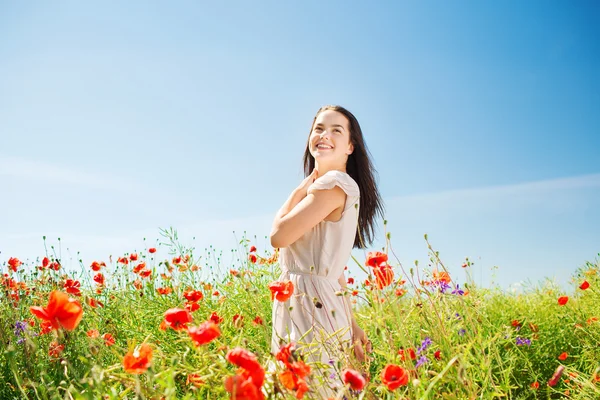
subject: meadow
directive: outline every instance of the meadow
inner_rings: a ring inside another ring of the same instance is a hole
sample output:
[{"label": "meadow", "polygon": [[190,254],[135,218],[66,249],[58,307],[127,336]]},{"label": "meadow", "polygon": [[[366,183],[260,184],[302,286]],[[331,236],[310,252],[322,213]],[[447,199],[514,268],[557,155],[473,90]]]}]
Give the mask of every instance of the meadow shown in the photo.
[{"label": "meadow", "polygon": [[[20,260],[17,253],[2,261],[0,283],[0,399],[268,399],[319,398],[315,389],[324,384],[315,372],[326,366],[304,362],[301,344],[290,344],[275,354],[270,353],[272,303],[295,294],[287,284],[276,282],[279,272],[277,249],[258,249],[246,238],[232,254],[237,261],[233,265],[213,253],[198,258],[195,249],[182,246],[174,230],[163,230],[161,243],[81,266],[76,273],[66,272],[53,246],[36,260]],[[350,298],[358,321],[371,339],[374,348],[366,363],[358,363],[349,350],[331,363],[333,381],[342,383],[331,397],[341,399],[600,399],[600,265],[597,258],[574,270],[568,291],[545,279],[519,293],[477,286],[471,277],[472,262],[467,258],[460,267],[461,276],[451,276],[439,253],[429,244],[428,265],[402,266],[394,252],[390,235],[386,233],[386,246],[362,260],[351,259],[363,272],[357,276],[347,276],[348,288],[336,294]]]}]

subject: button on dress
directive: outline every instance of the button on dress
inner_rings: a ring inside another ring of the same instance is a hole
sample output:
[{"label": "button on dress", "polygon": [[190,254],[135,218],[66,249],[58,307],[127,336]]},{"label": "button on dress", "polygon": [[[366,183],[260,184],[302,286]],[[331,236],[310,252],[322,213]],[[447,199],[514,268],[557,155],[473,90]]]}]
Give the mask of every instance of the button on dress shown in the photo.
[{"label": "button on dress", "polygon": [[332,170],[317,178],[308,189],[324,190],[339,186],[347,195],[341,219],[337,221],[322,221],[289,246],[280,250],[279,259],[281,271],[280,281],[291,279],[294,286],[294,292],[290,299],[284,302],[274,301],[272,319],[273,326],[272,331],[271,351],[276,354],[281,346],[291,342],[295,343],[307,361],[324,363],[322,368],[313,368],[313,373],[332,374],[331,365],[339,359],[340,352],[351,344],[351,318],[348,299],[344,300],[344,296],[335,295],[341,290],[339,280],[350,257],[357,231],[360,193],[358,185],[350,175],[342,171]]}]

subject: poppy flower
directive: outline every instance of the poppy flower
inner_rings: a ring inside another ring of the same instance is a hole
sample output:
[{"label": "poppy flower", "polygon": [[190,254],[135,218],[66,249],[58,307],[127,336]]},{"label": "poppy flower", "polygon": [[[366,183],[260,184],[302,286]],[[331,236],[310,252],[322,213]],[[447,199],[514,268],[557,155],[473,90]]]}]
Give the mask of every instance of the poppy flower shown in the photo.
[{"label": "poppy flower", "polygon": [[106,333],[102,335],[102,337],[104,340],[106,346],[111,346],[115,344],[115,339],[112,334],[108,333]]},{"label": "poppy flower", "polygon": [[58,291],[52,291],[49,296],[49,300],[48,304],[45,308],[37,306],[30,307],[30,311],[37,317],[43,320],[50,322],[52,329],[57,329],[61,327],[68,331],[72,331],[77,327],[83,316],[83,309],[79,302],[69,297],[66,293]]},{"label": "poppy flower", "polygon": [[242,322],[244,318],[243,316],[239,314],[235,314],[232,318],[233,323],[235,327],[240,328],[243,326],[243,322]]},{"label": "poppy flower", "polygon": [[252,253],[257,251],[257,248],[253,245],[252,247],[251,245],[249,252]]},{"label": "poppy flower", "polygon": [[129,258],[132,261],[137,261],[138,259],[138,254],[136,253],[132,253]]},{"label": "poppy flower", "polygon": [[252,263],[256,263],[257,261],[257,256],[254,254],[250,254],[249,257],[249,261]]},{"label": "poppy flower", "polygon": [[285,371],[279,374],[279,379],[283,386],[291,390],[296,390],[296,399],[302,399],[304,395],[309,389],[307,383],[304,378],[309,375],[311,370],[310,366],[301,361],[297,361],[289,365]]},{"label": "poppy flower", "polygon": [[562,352],[564,353],[561,353],[558,357],[559,360],[563,361],[567,359],[568,357],[568,353],[566,352]]},{"label": "poppy flower", "polygon": [[90,267],[91,267],[92,270],[97,272],[98,270],[99,272],[102,267],[106,267],[106,264],[103,262],[93,261]]},{"label": "poppy flower", "polygon": [[207,344],[221,335],[218,325],[211,321],[206,321],[201,324],[197,327],[189,327],[187,330],[188,334],[196,346]]},{"label": "poppy flower", "polygon": [[212,312],[211,317],[210,315],[209,320],[215,323],[216,324],[220,324],[222,321],[223,323],[223,318],[219,316],[216,312]]},{"label": "poppy flower", "polygon": [[152,247],[153,248],[150,248],[149,247],[148,252],[152,254],[156,252],[156,248]]},{"label": "poppy flower", "polygon": [[76,296],[81,296],[80,286],[80,282],[76,280],[71,279],[67,279],[64,284],[63,287],[66,291],[67,293],[72,294]]},{"label": "poppy flower", "polygon": [[294,289],[294,284],[289,280],[284,281],[276,281],[269,284],[269,289],[271,292],[271,298],[272,302],[275,299],[281,302],[285,302],[292,296]]},{"label": "poppy flower", "polygon": [[378,267],[373,268],[373,272],[375,276],[376,280],[376,284],[379,289],[384,289],[382,288],[389,286],[393,282],[394,278],[394,273],[392,268],[389,265],[385,264]]},{"label": "poppy flower", "polygon": [[263,321],[261,317],[260,316],[256,316],[254,320],[253,321],[254,324],[257,325],[263,325]]},{"label": "poppy flower", "polygon": [[98,338],[100,335],[98,330],[94,329],[87,331],[87,336],[91,338]]},{"label": "poppy flower", "polygon": [[437,350],[434,354],[434,358],[437,360],[440,360],[441,358],[441,350]]},{"label": "poppy flower", "polygon": [[43,268],[47,268],[49,266],[50,262],[51,261],[47,258],[49,257],[44,257],[42,261],[42,266]]},{"label": "poppy flower", "polygon": [[49,351],[48,353],[51,358],[58,358],[63,351],[64,351],[65,345],[63,344],[59,344],[58,342],[54,341],[49,345]]},{"label": "poppy flower", "polygon": [[126,265],[130,262],[129,261],[127,257],[122,257],[118,259],[117,262]]},{"label": "poppy flower", "polygon": [[12,257],[8,259],[8,265],[13,272],[17,272],[17,268],[23,264],[18,258]]},{"label": "poppy flower", "polygon": [[366,380],[358,371],[351,369],[346,369],[341,372],[343,381],[350,386],[351,389],[359,391],[363,390],[366,384]]},{"label": "poppy flower", "polygon": [[367,266],[373,267],[377,267],[381,265],[383,263],[388,261],[388,254],[377,251],[374,251],[376,252],[369,252],[366,259],[365,264]]},{"label": "poppy flower", "polygon": [[185,309],[189,311],[189,312],[193,312],[199,309],[200,307],[198,303],[196,302],[186,302],[185,305]]},{"label": "poppy flower", "polygon": [[156,289],[159,294],[162,295],[167,295],[172,293],[172,288],[170,287],[161,287]]},{"label": "poppy flower", "polygon": [[186,385],[192,385],[198,388],[204,384],[205,382],[201,377],[199,374],[193,373],[191,374],[187,374],[186,383]]},{"label": "poppy flower", "polygon": [[347,284],[350,285],[354,284],[355,283],[355,279],[353,277],[349,277],[347,280]]},{"label": "poppy flower", "polygon": [[169,327],[175,330],[181,330],[186,329],[188,323],[192,322],[192,317],[189,311],[184,309],[176,308],[172,308],[167,310],[164,314],[164,324]]},{"label": "poppy flower", "polygon": [[449,284],[451,281],[450,275],[445,271],[437,272],[439,271],[434,271],[433,274],[433,278],[435,281],[439,281]]},{"label": "poppy flower", "polygon": [[139,275],[143,278],[147,278],[151,276],[152,272],[152,270],[145,269],[141,271],[140,271]]},{"label": "poppy flower", "polygon": [[558,304],[562,306],[563,306],[567,303],[569,299],[568,296],[562,296],[558,298]]},{"label": "poppy flower", "polygon": [[409,350],[399,349],[398,353],[400,356],[400,358],[403,362],[405,359],[405,352],[407,352],[409,357],[411,360],[415,360],[416,358],[416,354],[413,348],[412,348],[407,349]]},{"label": "poppy flower", "polygon": [[556,385],[559,381],[562,374],[565,368],[563,365],[559,365],[555,371],[553,375],[549,380],[547,385],[552,387]]},{"label": "poppy flower", "polygon": [[539,389],[539,382],[536,381],[536,382],[531,383],[530,387],[535,390]]},{"label": "poppy flower", "polygon": [[394,390],[401,386],[407,385],[409,380],[409,373],[403,368],[397,365],[393,364],[387,364],[381,373],[381,380],[384,385],[390,390]]},{"label": "poppy flower", "polygon": [[578,287],[582,290],[585,290],[589,288],[590,285],[589,282],[585,281]]},{"label": "poppy flower", "polygon": [[43,335],[48,333],[52,331],[53,330],[52,325],[53,324],[49,321],[42,321],[40,324],[40,335]]},{"label": "poppy flower", "polygon": [[146,267],[146,263],[145,262],[141,262],[133,268],[132,272],[136,274],[137,274],[141,271]]},{"label": "poppy flower", "polygon": [[521,327],[521,323],[517,320],[513,320],[511,323],[512,326],[515,327]]},{"label": "poppy flower", "polygon": [[192,288],[187,288],[183,293],[184,298],[187,300],[191,302],[196,302],[202,300],[204,296],[202,292],[200,291],[190,289]]},{"label": "poppy flower", "polygon": [[152,358],[152,354],[153,354],[151,346],[143,342],[142,344],[131,350],[124,356],[123,361],[124,368],[126,372],[133,374],[141,374],[145,372],[150,365]]},{"label": "poppy flower", "polygon": [[225,379],[224,385],[227,392],[231,393],[231,399],[240,400],[260,400],[265,399],[260,387],[255,384],[252,379],[246,371],[242,370],[241,372],[233,376],[230,376]]},{"label": "poppy flower", "polygon": [[104,285],[105,281],[105,278],[103,274],[101,273],[97,273],[99,274],[94,275],[93,280],[99,285]]},{"label": "poppy flower", "polygon": [[257,387],[261,387],[264,382],[265,374],[264,370],[253,353],[245,349],[238,347],[229,351],[226,356],[227,361],[247,371],[253,382]]}]

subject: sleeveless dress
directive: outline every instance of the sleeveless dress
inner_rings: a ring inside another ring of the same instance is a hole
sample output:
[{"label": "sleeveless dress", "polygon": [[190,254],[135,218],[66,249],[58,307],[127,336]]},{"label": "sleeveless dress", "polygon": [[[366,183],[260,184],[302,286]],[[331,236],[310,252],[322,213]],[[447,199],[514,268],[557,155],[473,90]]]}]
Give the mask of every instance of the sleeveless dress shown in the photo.
[{"label": "sleeveless dress", "polygon": [[271,352],[277,353],[282,345],[293,342],[305,357],[305,361],[322,363],[321,369],[313,366],[311,375],[319,374],[327,380],[334,379],[332,366],[338,359],[343,349],[349,346],[351,341],[349,300],[335,293],[342,289],[338,281],[350,257],[354,242],[358,224],[359,187],[351,176],[341,171],[331,170],[314,181],[309,188],[319,190],[330,189],[337,185],[344,190],[347,196],[341,219],[337,221],[322,221],[289,246],[280,249],[279,260],[282,273],[278,280],[292,280],[294,287],[293,295],[285,302],[273,301]]}]

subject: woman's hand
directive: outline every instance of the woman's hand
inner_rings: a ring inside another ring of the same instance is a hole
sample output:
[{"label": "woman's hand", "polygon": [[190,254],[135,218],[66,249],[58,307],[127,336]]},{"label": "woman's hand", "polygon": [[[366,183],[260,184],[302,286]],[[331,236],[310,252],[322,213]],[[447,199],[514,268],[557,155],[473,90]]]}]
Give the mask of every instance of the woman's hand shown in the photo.
[{"label": "woman's hand", "polygon": [[366,334],[357,324],[353,324],[352,331],[352,337],[354,348],[355,356],[359,362],[363,362],[367,361],[368,357],[365,353],[372,353],[372,345]]},{"label": "woman's hand", "polygon": [[299,193],[302,197],[303,198],[307,196],[307,191],[310,186],[318,177],[318,171],[314,168],[310,175],[306,177],[296,189],[295,192]]}]

